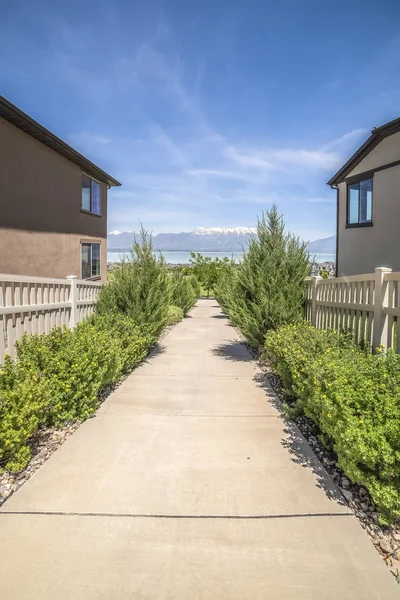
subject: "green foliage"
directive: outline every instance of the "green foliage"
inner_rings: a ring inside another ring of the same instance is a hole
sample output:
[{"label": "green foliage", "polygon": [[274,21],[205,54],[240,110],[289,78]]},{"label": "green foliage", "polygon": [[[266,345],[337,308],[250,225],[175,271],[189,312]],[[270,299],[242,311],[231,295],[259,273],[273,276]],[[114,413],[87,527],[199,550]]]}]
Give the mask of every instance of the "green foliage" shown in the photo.
[{"label": "green foliage", "polygon": [[152,342],[151,338],[143,332],[143,328],[137,326],[134,320],[130,317],[126,315],[116,314],[107,314],[103,315],[95,314],[92,320],[97,330],[104,332],[108,337],[117,341],[119,345],[119,353],[122,373],[128,373],[143,360]]},{"label": "green foliage", "polygon": [[325,267],[323,267],[320,271],[319,275],[324,279],[328,279],[329,277],[329,273]]},{"label": "green foliage", "polygon": [[192,252],[190,262],[191,268],[194,275],[205,290],[208,298],[210,293],[217,284],[225,268],[230,264],[230,260],[226,257],[223,258],[225,259],[206,257],[199,253]]},{"label": "green foliage", "polygon": [[281,327],[276,331],[268,332],[265,343],[266,351],[287,389],[296,398],[295,409],[311,418],[319,426],[322,441],[331,445],[337,454],[340,467],[352,481],[364,485],[369,491],[379,511],[383,522],[389,523],[400,516],[400,356],[391,351],[382,353],[380,348],[373,354],[356,346],[350,335],[331,331],[317,330],[307,323],[299,323]]},{"label": "green foliage", "polygon": [[99,392],[143,359],[151,343],[150,337],[143,334],[130,317],[117,314],[113,315],[98,315],[80,324],[73,330],[53,329],[50,333],[37,336],[24,336],[17,344],[18,361],[14,362],[7,356],[4,366],[0,368],[0,468],[16,471],[23,469],[30,460],[29,438],[44,424],[60,426],[68,422],[85,420],[94,413],[99,404]]},{"label": "green foliage", "polygon": [[[0,469],[22,470],[30,460],[29,440],[42,425],[60,426],[69,422],[84,420],[94,413],[99,404],[101,391],[120,378],[121,374],[128,372],[143,359],[152,343],[167,323],[176,322],[183,318],[183,313],[192,306],[199,294],[199,285],[193,276],[185,276],[179,272],[169,275],[164,259],[155,255],[151,240],[142,228],[140,241],[135,240],[130,258],[114,271],[109,282],[102,290],[95,315],[70,330],[58,328],[45,335],[24,336],[17,344],[17,362],[13,361],[8,357],[0,371]],[[178,306],[171,306],[171,299]]]},{"label": "green foliage", "polygon": [[178,306],[170,305],[168,308],[168,325],[173,325],[181,321],[184,317],[184,313],[182,309]]},{"label": "green foliage", "polygon": [[27,376],[18,369],[15,362],[6,356],[5,364],[0,367],[0,472],[4,469],[15,471],[22,470],[30,460],[31,453],[27,441],[35,432],[46,417],[51,401],[50,391],[46,381],[37,373],[29,372]]},{"label": "green foliage", "polygon": [[291,234],[285,232],[285,226],[282,218],[278,213],[275,205],[258,219],[257,228],[257,235],[250,239],[248,248],[239,266],[235,268],[231,266],[227,277],[223,278],[221,285],[217,290],[217,297],[225,311],[229,314],[234,325],[239,327],[251,345],[256,348],[262,346],[266,332],[270,329],[292,321],[301,316],[305,297],[305,278],[310,274],[310,263],[306,245]]},{"label": "green foliage", "polygon": [[122,314],[130,317],[143,328],[152,339],[155,340],[167,323],[170,298],[169,276],[164,258],[155,254],[151,239],[147,235],[146,231],[142,228],[140,240],[135,239],[130,256],[123,261],[120,267],[113,272],[113,277],[106,286],[102,289],[97,306],[97,313],[102,314]]},{"label": "green foliage", "polygon": [[170,301],[173,306],[180,307],[185,315],[192,306],[193,306],[200,294],[199,293],[198,283],[193,275],[186,275],[180,270],[175,270],[170,275]]},{"label": "green foliage", "polygon": [[188,275],[188,279],[189,279],[193,289],[194,293],[196,299],[200,297],[201,293],[201,285],[195,275]]},{"label": "green foliage", "polygon": [[85,419],[93,413],[98,405],[98,393],[102,387],[117,379],[122,370],[120,347],[117,339],[112,337],[108,331],[96,328],[93,323],[87,321],[79,324],[74,330],[53,329],[49,334],[37,336],[25,336],[17,345],[18,359],[17,369],[28,376],[31,372],[44,380],[49,388],[52,399],[47,423],[54,425]]}]

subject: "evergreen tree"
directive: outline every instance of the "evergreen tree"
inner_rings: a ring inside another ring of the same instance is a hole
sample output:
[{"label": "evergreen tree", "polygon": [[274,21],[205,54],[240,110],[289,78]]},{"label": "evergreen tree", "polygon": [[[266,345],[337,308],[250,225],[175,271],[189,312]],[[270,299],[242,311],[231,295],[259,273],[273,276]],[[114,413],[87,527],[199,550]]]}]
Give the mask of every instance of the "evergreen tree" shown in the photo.
[{"label": "evergreen tree", "polygon": [[229,314],[234,325],[239,327],[251,345],[257,348],[263,345],[265,335],[268,330],[297,319],[302,315],[305,296],[305,278],[310,274],[310,264],[307,245],[291,234],[286,232],[283,218],[278,213],[276,205],[259,218],[257,224],[257,235],[250,237],[249,245],[238,268],[230,270],[228,281],[225,276],[217,293],[222,306]]},{"label": "evergreen tree", "polygon": [[132,317],[138,325],[142,326],[148,335],[155,339],[166,325],[168,318],[168,307],[170,303],[170,292],[169,277],[164,258],[155,254],[151,238],[142,227],[140,239],[135,238],[129,257],[124,260],[119,268],[114,271],[110,281],[102,288],[96,309],[100,314],[121,313]]}]

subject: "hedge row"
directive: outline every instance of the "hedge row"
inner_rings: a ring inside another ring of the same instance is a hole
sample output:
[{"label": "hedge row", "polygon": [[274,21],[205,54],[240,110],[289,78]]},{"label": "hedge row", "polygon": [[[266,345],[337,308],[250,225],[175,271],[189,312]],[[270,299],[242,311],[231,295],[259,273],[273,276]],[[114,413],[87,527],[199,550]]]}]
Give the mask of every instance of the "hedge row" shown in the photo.
[{"label": "hedge row", "polygon": [[384,353],[380,347],[376,355],[359,349],[350,336],[332,331],[317,330],[306,322],[293,325],[288,325],[267,333],[265,343],[266,352],[287,390],[295,399],[294,412],[303,413],[314,421],[320,429],[322,441],[337,453],[339,464],[350,480],[367,487],[380,513],[382,521],[389,523],[400,516],[400,356],[390,351]]},{"label": "hedge row", "polygon": [[0,369],[0,470],[18,471],[23,469],[30,460],[29,438],[42,426],[61,426],[69,422],[84,420],[94,413],[99,404],[99,391],[120,378],[122,374],[128,372],[145,357],[151,342],[151,338],[137,326],[132,318],[115,314],[95,317],[78,325],[74,330],[54,329],[48,334],[36,336],[25,336],[17,345],[18,361],[6,357],[5,363]]},{"label": "hedge row", "polygon": [[146,233],[143,229],[140,240],[135,240],[129,257],[113,272],[107,285],[102,288],[94,316],[87,321],[79,324],[74,330],[54,329],[49,334],[37,336],[26,336],[17,344],[17,361],[6,357],[5,364],[0,370],[0,470],[20,471],[26,466],[30,458],[29,438],[42,426],[59,426],[71,422],[84,420],[94,413],[99,404],[99,392],[128,372],[141,361],[166,325],[178,322],[194,303],[200,293],[199,284],[193,276],[185,276],[179,272],[170,274],[162,256],[157,256]]}]

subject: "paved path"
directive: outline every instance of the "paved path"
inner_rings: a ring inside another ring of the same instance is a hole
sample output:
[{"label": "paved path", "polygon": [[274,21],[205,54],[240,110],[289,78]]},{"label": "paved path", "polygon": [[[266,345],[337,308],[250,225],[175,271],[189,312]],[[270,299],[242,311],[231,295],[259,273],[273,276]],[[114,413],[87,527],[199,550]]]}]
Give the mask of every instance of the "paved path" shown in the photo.
[{"label": "paved path", "polygon": [[398,599],[399,589],[353,515],[341,501],[338,491],[295,427],[284,425],[274,399],[258,382],[256,366],[214,300],[201,300],[188,317],[163,339],[161,349],[127,379],[99,410],[97,417],[86,422],[2,508],[0,515],[0,595],[11,600],[304,600]]}]

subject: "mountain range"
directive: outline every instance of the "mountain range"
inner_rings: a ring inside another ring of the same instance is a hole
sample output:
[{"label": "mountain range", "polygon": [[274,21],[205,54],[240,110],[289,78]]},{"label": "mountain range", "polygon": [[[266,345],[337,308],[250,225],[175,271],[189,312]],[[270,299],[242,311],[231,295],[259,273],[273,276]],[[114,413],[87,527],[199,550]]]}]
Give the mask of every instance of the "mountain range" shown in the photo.
[{"label": "mountain range", "polygon": [[[223,228],[218,227],[212,228],[207,228],[199,227],[190,232],[172,233],[160,233],[153,236],[153,240],[154,248],[158,251],[181,251],[216,252],[220,251],[227,252],[240,252],[247,244],[250,236],[256,234],[256,228],[243,227]],[[115,230],[108,233],[108,251],[130,249],[136,233],[132,231],[124,231]],[[335,236],[319,239],[309,243],[308,248],[311,253],[334,253],[336,246]]]}]

